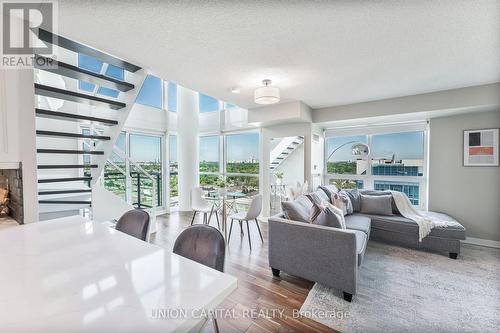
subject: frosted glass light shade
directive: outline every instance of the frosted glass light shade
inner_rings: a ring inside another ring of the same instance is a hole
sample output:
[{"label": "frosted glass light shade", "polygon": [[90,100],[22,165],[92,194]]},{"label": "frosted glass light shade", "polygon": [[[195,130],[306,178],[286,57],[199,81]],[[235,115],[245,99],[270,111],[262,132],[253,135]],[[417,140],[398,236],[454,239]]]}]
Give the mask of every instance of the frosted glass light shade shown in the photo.
[{"label": "frosted glass light shade", "polygon": [[265,86],[255,89],[254,94],[254,99],[255,103],[260,104],[271,104],[278,103],[280,100],[280,92],[279,88],[268,86]]}]

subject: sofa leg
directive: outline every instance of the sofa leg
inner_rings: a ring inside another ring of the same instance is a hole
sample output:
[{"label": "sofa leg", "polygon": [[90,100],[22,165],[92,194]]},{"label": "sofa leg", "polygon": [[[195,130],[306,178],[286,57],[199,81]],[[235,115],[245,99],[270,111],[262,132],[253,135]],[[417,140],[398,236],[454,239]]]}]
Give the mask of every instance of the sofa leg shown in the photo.
[{"label": "sofa leg", "polygon": [[353,295],[351,293],[343,292],[343,296],[344,300],[350,302],[352,301],[352,297]]},{"label": "sofa leg", "polygon": [[457,259],[458,253],[454,253],[450,252],[449,254],[449,258],[453,259]]},{"label": "sofa leg", "polygon": [[279,277],[280,273],[280,270],[278,269],[272,268],[271,267],[273,276],[278,277]]}]

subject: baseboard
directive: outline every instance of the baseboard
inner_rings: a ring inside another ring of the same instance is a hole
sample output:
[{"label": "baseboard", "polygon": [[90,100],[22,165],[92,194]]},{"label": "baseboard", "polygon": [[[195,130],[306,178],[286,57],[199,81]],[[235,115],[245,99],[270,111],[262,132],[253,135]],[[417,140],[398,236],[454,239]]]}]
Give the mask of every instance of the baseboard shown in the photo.
[{"label": "baseboard", "polygon": [[469,237],[467,237],[465,241],[464,239],[462,242],[468,244],[483,246],[488,247],[496,248],[500,248],[500,241],[496,241],[484,239]]}]

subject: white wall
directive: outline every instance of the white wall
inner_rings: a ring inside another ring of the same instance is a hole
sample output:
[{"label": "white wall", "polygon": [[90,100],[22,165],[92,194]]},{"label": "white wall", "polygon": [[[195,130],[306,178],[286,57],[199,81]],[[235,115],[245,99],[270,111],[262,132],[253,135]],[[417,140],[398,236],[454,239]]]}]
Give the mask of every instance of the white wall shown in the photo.
[{"label": "white wall", "polygon": [[444,212],[454,217],[467,228],[467,237],[478,238],[500,242],[500,167],[463,167],[463,129],[500,128],[500,111],[486,112],[431,119],[430,126],[429,210]]}]

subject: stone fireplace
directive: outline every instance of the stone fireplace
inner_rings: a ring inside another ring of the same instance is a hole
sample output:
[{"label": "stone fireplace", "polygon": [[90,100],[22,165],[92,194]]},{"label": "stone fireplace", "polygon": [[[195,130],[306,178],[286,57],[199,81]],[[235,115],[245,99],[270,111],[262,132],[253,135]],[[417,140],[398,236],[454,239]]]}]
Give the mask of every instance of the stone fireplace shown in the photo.
[{"label": "stone fireplace", "polygon": [[[15,169],[0,169],[0,189],[8,190],[8,199],[0,198],[0,219],[4,220],[4,221],[10,218],[16,220],[19,224],[23,224],[24,219],[23,206],[23,190],[22,169],[20,164],[19,167]],[[0,194],[4,193],[6,191],[0,191]],[[3,202],[6,205],[2,205]]]}]

